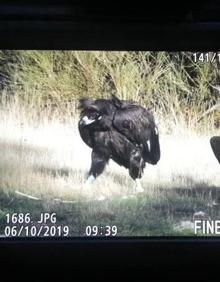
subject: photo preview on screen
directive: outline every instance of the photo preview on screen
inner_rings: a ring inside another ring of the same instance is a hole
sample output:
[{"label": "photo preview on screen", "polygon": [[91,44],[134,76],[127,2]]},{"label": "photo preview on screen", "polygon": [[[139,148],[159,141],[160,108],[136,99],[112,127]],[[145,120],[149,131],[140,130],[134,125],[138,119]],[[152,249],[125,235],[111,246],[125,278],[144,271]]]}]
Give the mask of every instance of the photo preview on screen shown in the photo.
[{"label": "photo preview on screen", "polygon": [[220,79],[220,53],[216,52],[118,51],[16,50],[1,50],[0,58],[0,237],[98,237],[209,236],[218,236],[220,232]]}]

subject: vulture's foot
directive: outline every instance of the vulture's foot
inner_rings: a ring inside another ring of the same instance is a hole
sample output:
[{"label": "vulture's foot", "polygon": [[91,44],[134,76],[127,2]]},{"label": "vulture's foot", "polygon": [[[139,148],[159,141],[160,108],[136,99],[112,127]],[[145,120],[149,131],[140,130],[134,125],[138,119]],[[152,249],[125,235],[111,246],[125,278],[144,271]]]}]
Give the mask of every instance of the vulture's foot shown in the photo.
[{"label": "vulture's foot", "polygon": [[140,179],[136,179],[135,182],[135,184],[133,188],[135,194],[139,193],[143,193],[144,191],[144,190],[141,184]]},{"label": "vulture's foot", "polygon": [[83,189],[87,191],[91,190],[92,185],[95,180],[95,177],[93,175],[89,175],[86,181],[83,185]]}]

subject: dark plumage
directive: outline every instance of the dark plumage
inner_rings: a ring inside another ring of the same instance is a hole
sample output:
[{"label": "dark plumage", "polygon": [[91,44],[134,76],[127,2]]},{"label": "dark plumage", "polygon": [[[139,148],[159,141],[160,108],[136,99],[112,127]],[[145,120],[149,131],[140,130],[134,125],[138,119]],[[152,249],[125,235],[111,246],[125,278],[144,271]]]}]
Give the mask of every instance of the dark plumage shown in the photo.
[{"label": "dark plumage", "polygon": [[160,159],[160,151],[159,136],[153,115],[144,108],[136,104],[132,101],[127,101],[121,100],[112,95],[112,99],[98,99],[94,100],[90,99],[79,99],[80,118],[78,126],[80,135],[82,139],[88,146],[92,148],[92,162],[87,182],[90,182],[103,172],[106,165],[110,159],[129,170],[129,174],[136,182],[136,190],[142,191],[142,186],[136,181],[142,176],[146,161],[154,166]]},{"label": "dark plumage", "polygon": [[220,163],[220,136],[214,136],[210,138],[210,144],[213,152],[215,156],[219,163]]}]

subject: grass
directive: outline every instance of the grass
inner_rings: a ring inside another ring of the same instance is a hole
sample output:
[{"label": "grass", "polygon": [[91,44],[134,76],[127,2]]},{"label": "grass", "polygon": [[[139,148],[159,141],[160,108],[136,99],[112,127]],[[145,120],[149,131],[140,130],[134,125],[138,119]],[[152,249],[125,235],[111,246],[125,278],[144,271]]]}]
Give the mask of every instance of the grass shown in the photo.
[{"label": "grass", "polygon": [[[219,117],[219,68],[216,62],[204,64],[195,63],[191,52],[147,52],[59,51],[14,51],[2,50],[0,54],[0,217],[0,234],[4,233],[6,214],[16,212],[30,212],[34,218],[38,218],[41,212],[57,212],[57,224],[69,225],[71,236],[83,236],[87,225],[118,225],[118,235],[147,235],[193,235],[192,224],[196,212],[203,212],[207,218],[219,219],[219,188],[220,182],[219,165],[212,152],[209,142],[211,136],[218,135]],[[90,165],[91,151],[80,139],[77,127],[78,113],[76,109],[78,98],[83,96],[109,98],[112,92],[122,99],[132,99],[153,111],[160,130],[161,150],[161,161],[155,166],[147,165],[142,182],[145,192],[140,195],[132,195],[133,183],[126,170],[111,161],[103,174],[99,177],[90,191],[84,191],[83,184]],[[41,199],[35,200],[22,196],[21,193]]]},{"label": "grass", "polygon": [[[91,151],[81,140],[78,133],[76,121],[77,117],[72,119],[72,123],[62,123],[57,119],[40,121],[37,126],[20,118],[6,118],[9,112],[1,110],[0,132],[1,130],[0,142],[0,234],[3,234],[6,223],[6,214],[16,212],[31,213],[34,222],[38,219],[41,212],[57,213],[57,225],[68,225],[70,229],[69,236],[84,236],[86,225],[117,225],[119,236],[152,236],[175,235],[193,235],[192,225],[186,223],[192,223],[196,212],[202,211],[208,217],[212,219],[218,219],[220,215],[220,205],[219,188],[220,182],[219,165],[215,159],[209,144],[210,135],[198,134],[185,129],[179,130],[174,130],[171,136],[162,130],[161,137],[161,161],[155,166],[147,165],[142,182],[145,192],[140,195],[132,195],[133,182],[125,169],[110,161],[104,173],[97,179],[90,192],[83,189],[83,184],[90,165],[90,157]],[[35,200],[24,197],[16,192],[24,193],[41,199]]]}]

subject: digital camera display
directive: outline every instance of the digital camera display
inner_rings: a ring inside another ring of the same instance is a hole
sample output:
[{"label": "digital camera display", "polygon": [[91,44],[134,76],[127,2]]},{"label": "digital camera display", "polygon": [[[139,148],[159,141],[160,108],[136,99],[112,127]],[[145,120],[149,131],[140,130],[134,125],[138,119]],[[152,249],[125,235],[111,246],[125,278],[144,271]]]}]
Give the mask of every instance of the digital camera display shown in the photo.
[{"label": "digital camera display", "polygon": [[220,234],[220,109],[220,52],[117,51],[4,50],[0,52],[0,237],[47,237],[137,237],[166,236],[216,236]]}]

